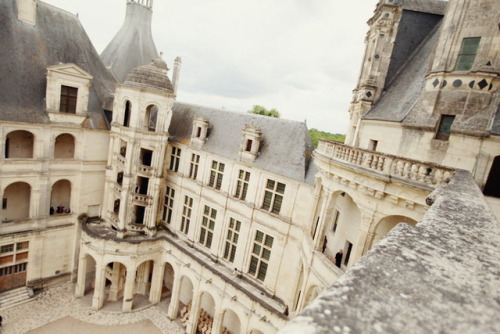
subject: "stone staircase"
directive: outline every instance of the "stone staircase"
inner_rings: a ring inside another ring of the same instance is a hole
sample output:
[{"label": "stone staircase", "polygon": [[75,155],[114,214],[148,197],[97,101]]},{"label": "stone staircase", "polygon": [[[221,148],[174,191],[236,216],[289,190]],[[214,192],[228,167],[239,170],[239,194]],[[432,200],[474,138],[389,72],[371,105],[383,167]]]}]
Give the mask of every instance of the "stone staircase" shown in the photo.
[{"label": "stone staircase", "polygon": [[32,290],[26,287],[22,287],[16,289],[10,290],[1,294],[0,295],[0,310],[4,310],[9,308],[15,306],[31,301],[31,299],[34,295]]}]

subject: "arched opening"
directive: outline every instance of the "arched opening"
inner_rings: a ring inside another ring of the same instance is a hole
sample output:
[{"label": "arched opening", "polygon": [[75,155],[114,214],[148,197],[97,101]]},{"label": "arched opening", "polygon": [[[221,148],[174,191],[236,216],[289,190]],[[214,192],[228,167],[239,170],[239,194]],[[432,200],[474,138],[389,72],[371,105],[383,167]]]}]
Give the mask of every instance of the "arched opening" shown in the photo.
[{"label": "arched opening", "polygon": [[225,334],[240,334],[241,332],[241,323],[239,318],[237,314],[231,310],[227,309],[223,314],[222,325],[220,332],[220,333]]},{"label": "arched opening", "polygon": [[[105,277],[106,281],[105,286],[105,296],[104,300],[110,302],[116,302],[123,298],[124,289],[125,285],[127,270],[126,266],[119,262],[111,262],[106,265],[105,272]],[[103,305],[106,306],[106,303]]]},{"label": "arched opening", "polygon": [[181,278],[180,284],[179,301],[179,315],[181,323],[184,328],[186,327],[191,315],[192,302],[193,298],[193,285],[191,281],[188,277],[185,276]]},{"label": "arched opening", "polygon": [[[328,209],[329,214],[326,219],[325,229],[321,236],[321,249],[326,256],[339,267],[344,266],[348,266],[354,262],[351,255],[355,253],[357,245],[356,244],[359,238],[361,223],[361,214],[359,209],[350,195],[345,192],[339,191],[333,195],[331,205]],[[342,250],[342,257],[336,256]]]},{"label": "arched opening", "polygon": [[21,130],[11,132],[7,135],[5,145],[5,158],[20,159],[32,159],[34,150],[34,135],[27,131]]},{"label": "arched opening", "polygon": [[305,297],[304,303],[303,307],[305,308],[311,302],[319,295],[319,288],[316,286],[314,285],[309,288]]},{"label": "arched opening", "polygon": [[62,134],[55,138],[54,153],[54,159],[70,159],[74,158],[75,146],[75,140],[73,136],[69,134]]},{"label": "arched opening", "polygon": [[161,297],[164,298],[168,298],[171,296],[174,282],[175,276],[174,270],[171,264],[167,263],[166,263],[164,271],[163,279],[162,284],[162,292]]},{"label": "arched opening", "polygon": [[145,306],[149,304],[149,297],[148,299],[150,293],[154,266],[154,261],[150,260],[144,262],[139,265],[136,272],[135,283],[135,293],[133,299],[133,308],[139,308]]},{"label": "arched opening", "polygon": [[24,182],[17,182],[10,185],[5,189],[4,194],[2,201],[2,212],[3,222],[7,222],[12,221],[25,219],[29,218],[30,214],[30,208],[31,186]]},{"label": "arched opening", "polygon": [[201,294],[200,307],[197,324],[197,331],[201,333],[210,333],[212,330],[215,311],[215,302],[212,296],[209,293],[205,292]]},{"label": "arched opening", "polygon": [[400,223],[406,223],[414,226],[418,223],[415,220],[404,216],[388,216],[380,220],[376,227],[374,231],[374,237],[372,242],[370,248],[375,245],[397,225]]},{"label": "arched opening", "polygon": [[84,297],[88,293],[93,292],[95,287],[96,269],[96,262],[93,257],[88,254],[85,257],[86,264],[85,266],[86,270],[85,274],[84,291]]},{"label": "arched opening", "polygon": [[71,204],[71,183],[67,180],[60,180],[55,183],[52,187],[50,206],[51,207],[50,212],[52,214],[66,214],[71,213],[70,202]]},{"label": "arched opening", "polygon": [[496,156],[493,161],[483,192],[485,196],[489,196],[493,197],[500,198],[500,156]]},{"label": "arched opening", "polygon": [[151,105],[147,107],[145,115],[145,128],[147,131],[154,132],[156,131],[157,120],[158,114],[158,107],[155,105]]},{"label": "arched opening", "polygon": [[131,105],[130,101],[126,101],[125,106],[124,115],[123,126],[128,127],[130,126],[130,121],[131,109]]}]

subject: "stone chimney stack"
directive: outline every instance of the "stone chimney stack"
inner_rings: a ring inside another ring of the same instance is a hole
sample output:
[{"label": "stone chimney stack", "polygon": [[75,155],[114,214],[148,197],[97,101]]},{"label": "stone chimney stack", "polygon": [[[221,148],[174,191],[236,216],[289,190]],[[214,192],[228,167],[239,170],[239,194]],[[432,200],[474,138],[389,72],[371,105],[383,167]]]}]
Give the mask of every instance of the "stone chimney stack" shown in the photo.
[{"label": "stone chimney stack", "polygon": [[31,25],[36,25],[36,10],[37,4],[36,0],[17,0],[18,18],[19,20]]},{"label": "stone chimney stack", "polygon": [[180,69],[182,64],[181,58],[179,57],[178,56],[175,60],[174,64],[174,68],[172,76],[172,81],[174,92],[175,95],[177,93],[178,83],[180,73]]}]

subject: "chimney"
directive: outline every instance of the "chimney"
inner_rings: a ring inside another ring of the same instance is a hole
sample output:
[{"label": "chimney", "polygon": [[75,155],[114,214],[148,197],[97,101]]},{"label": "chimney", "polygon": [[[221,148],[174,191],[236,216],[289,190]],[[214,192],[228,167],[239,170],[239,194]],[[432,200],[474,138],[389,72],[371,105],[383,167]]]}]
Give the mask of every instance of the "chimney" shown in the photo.
[{"label": "chimney", "polygon": [[37,5],[36,0],[17,0],[18,18],[19,20],[31,25],[36,25],[36,9]]},{"label": "chimney", "polygon": [[172,81],[174,92],[174,94],[177,94],[178,83],[180,72],[180,68],[182,64],[181,58],[179,57],[178,57],[175,59],[173,72],[172,77]]}]

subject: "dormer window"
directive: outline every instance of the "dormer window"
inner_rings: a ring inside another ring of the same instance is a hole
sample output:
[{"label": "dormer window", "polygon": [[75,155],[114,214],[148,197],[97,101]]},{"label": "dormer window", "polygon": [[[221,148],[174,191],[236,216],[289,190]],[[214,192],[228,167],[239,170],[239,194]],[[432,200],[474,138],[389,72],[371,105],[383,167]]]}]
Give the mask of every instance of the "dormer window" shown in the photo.
[{"label": "dormer window", "polygon": [[60,105],[59,112],[60,110],[60,112],[76,114],[76,109],[78,92],[78,88],[66,86],[62,85],[64,86],[61,86]]},{"label": "dormer window", "polygon": [[261,138],[262,132],[257,128],[251,125],[246,125],[243,129],[242,140],[240,148],[240,160],[244,162],[253,162],[258,156],[261,143]]},{"label": "dormer window", "polygon": [[197,116],[193,121],[193,129],[191,137],[191,145],[197,148],[201,148],[201,147],[206,141],[208,137],[209,124],[208,120],[200,116]]},{"label": "dormer window", "polygon": [[87,116],[88,106],[92,76],[75,64],[60,64],[47,67],[46,110],[51,122],[60,123],[66,123],[81,124]]}]

